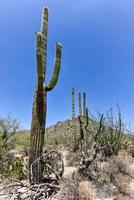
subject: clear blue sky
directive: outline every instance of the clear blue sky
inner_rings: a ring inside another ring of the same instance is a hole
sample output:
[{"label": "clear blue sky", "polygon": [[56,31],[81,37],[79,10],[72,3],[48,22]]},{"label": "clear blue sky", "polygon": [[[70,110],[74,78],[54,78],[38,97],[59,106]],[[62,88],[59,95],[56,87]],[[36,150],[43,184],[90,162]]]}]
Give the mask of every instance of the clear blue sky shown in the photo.
[{"label": "clear blue sky", "polygon": [[54,90],[48,94],[48,102],[47,125],[53,124],[58,121],[71,117],[71,87],[74,86],[76,91],[86,91],[88,100],[87,103],[89,107],[93,112],[97,109],[103,112],[107,108],[112,105],[119,104],[121,108],[124,120],[134,126],[134,0],[79,0],[75,1],[61,0],[0,0],[0,116],[6,116],[9,112],[20,121],[24,128],[30,128],[33,97],[36,78],[35,40],[35,32],[40,31],[41,11],[43,6],[47,5],[49,9],[48,52],[47,75],[47,80],[49,80],[53,67],[55,41],[61,42],[63,47],[62,63],[60,76],[58,84]]}]

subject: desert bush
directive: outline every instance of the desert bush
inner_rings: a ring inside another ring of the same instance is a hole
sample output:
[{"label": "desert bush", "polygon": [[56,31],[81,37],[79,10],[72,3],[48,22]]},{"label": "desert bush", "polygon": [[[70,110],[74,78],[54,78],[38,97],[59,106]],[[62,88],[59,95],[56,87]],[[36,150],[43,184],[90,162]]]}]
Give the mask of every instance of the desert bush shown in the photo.
[{"label": "desert bush", "polygon": [[57,195],[56,195],[54,199],[57,200],[91,200],[93,199],[92,184],[88,181],[74,181],[71,179],[66,183],[62,183],[61,188],[61,189]]},{"label": "desert bush", "polygon": [[121,194],[120,194],[116,195],[116,197],[112,200],[128,200],[128,199],[125,195]]},{"label": "desert bush", "polygon": [[124,133],[122,132],[118,132],[114,130],[108,129],[106,131],[102,132],[100,136],[102,137],[98,139],[97,142],[98,145],[103,148],[103,152],[105,156],[105,157],[109,157],[113,155],[118,155],[119,151],[124,150],[122,149],[127,149],[128,147],[128,142]]},{"label": "desert bush", "polygon": [[13,177],[20,180],[25,177],[25,175],[23,169],[24,165],[23,167],[23,158],[19,157],[14,157],[14,155],[12,154],[7,154],[3,160],[1,162],[0,169],[0,173],[9,177]]},{"label": "desert bush", "polygon": [[96,155],[96,150],[94,149],[90,150],[88,150],[84,152],[82,152],[80,156],[80,160],[78,168],[78,173],[80,177],[94,182],[95,183],[99,182],[98,181],[101,170],[101,152],[97,154]]},{"label": "desert bush", "polygon": [[134,158],[134,135],[133,134],[129,134],[128,136],[129,140],[129,144],[130,144],[128,149],[128,153]]},{"label": "desert bush", "polygon": [[129,145],[127,136],[125,133],[125,126],[123,122],[122,123],[121,113],[119,108],[118,106],[118,111],[115,115],[112,109],[112,108],[108,110],[105,114],[106,115],[100,115],[100,120],[96,120],[94,123],[95,130],[97,127],[97,135],[95,135],[95,141],[97,146],[103,149],[103,155],[104,153],[105,157],[109,157],[113,155],[118,155],[119,151],[123,150],[128,148]]},{"label": "desert bush", "polygon": [[117,174],[117,175],[119,174],[126,175],[130,177],[134,176],[133,175],[133,170],[130,166],[132,162],[131,158],[130,157],[127,153],[123,152],[119,152],[121,153],[117,156],[110,157],[112,158],[108,160],[105,167],[105,173],[106,171],[109,175],[110,174],[111,177]]},{"label": "desert bush", "polygon": [[54,199],[59,200],[79,200],[79,196],[78,187],[76,186],[79,186],[74,183],[69,182],[71,183],[66,183],[61,186],[61,190],[60,191],[56,196]]},{"label": "desert bush", "polygon": [[130,153],[133,158],[134,158],[134,147],[132,146],[130,147],[128,152]]},{"label": "desert bush", "polygon": [[109,159],[104,165],[101,171],[100,176],[101,177],[102,177],[104,185],[108,183],[108,182],[112,183],[115,188],[115,193],[117,194],[119,193],[125,195],[129,195],[131,193],[130,189],[129,184],[132,178],[134,172],[132,170],[130,166],[131,162],[130,158],[127,154],[122,152],[118,156],[114,156]]},{"label": "desert bush", "polygon": [[68,162],[68,166],[78,166],[81,158],[81,152],[79,151],[74,152],[73,150],[69,152],[66,158],[67,158]]},{"label": "desert bush", "polygon": [[15,133],[19,130],[20,126],[19,122],[15,119],[11,118],[10,114],[8,117],[4,118],[0,118],[0,160],[1,160],[3,156],[4,156],[7,151],[14,147],[14,143],[12,142],[12,138]]},{"label": "desert bush", "polygon": [[25,156],[27,156],[29,151],[29,133],[27,132],[18,132],[14,135],[13,140],[14,144],[16,149],[18,149],[22,152],[24,152]]},{"label": "desert bush", "polygon": [[92,189],[93,191],[92,184],[92,183],[88,181],[82,181],[80,182],[79,183],[79,188],[78,186],[79,191],[79,195],[81,200],[92,200],[93,198],[93,193]]},{"label": "desert bush", "polygon": [[82,156],[81,162],[78,169],[78,173],[80,177],[84,178],[93,182],[96,186],[98,191],[102,191],[108,195],[110,196],[113,195],[120,193],[124,195],[129,195],[131,192],[129,186],[130,181],[132,180],[134,171],[132,170],[131,165],[132,160],[130,156],[125,152],[121,152],[118,156],[112,156],[105,161],[106,162],[101,162],[101,155],[93,159],[94,157],[94,153],[92,157],[90,150]]},{"label": "desert bush", "polygon": [[7,163],[9,164],[5,166],[4,169],[4,174],[5,174],[10,177],[14,177],[20,180],[23,178],[24,178],[23,168],[22,159],[17,157],[14,157],[11,162]]},{"label": "desert bush", "polygon": [[85,145],[86,143],[86,146],[82,145],[82,150],[86,151],[86,149],[90,149],[95,145],[98,147],[96,148],[103,150],[103,154],[105,157],[109,157],[113,155],[118,155],[119,151],[123,150],[128,148],[129,144],[127,135],[125,134],[126,129],[124,123],[122,122],[121,113],[119,108],[118,106],[118,111],[115,115],[111,107],[105,114],[101,114],[99,113],[97,117],[93,116],[90,112],[90,116],[88,112],[87,113],[86,120],[83,120],[79,117],[80,124],[81,130],[83,134],[83,140],[86,140]]}]

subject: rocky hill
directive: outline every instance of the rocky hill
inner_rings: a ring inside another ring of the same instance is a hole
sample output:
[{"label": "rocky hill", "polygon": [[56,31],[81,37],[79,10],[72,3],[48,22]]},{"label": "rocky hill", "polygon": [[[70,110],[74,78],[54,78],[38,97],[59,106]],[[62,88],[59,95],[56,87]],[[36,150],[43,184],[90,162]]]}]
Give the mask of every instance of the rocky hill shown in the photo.
[{"label": "rocky hill", "polygon": [[[62,121],[60,121],[56,123],[57,124],[51,126],[47,128],[46,129],[46,136],[52,136],[54,134],[58,136],[65,134],[63,135],[66,136],[67,136],[73,133],[74,131],[73,126],[74,128],[72,120],[66,119],[68,120]],[[80,127],[78,120],[78,118],[75,119],[76,127],[76,133],[79,133]]]}]

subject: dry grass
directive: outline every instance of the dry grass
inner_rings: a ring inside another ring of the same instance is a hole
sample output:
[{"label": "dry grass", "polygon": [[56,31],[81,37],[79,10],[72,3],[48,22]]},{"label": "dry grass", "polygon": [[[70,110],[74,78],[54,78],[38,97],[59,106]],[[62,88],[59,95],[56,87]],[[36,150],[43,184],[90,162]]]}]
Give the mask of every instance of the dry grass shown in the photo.
[{"label": "dry grass", "polygon": [[128,200],[128,197],[127,197],[122,194],[118,194],[113,200]]},{"label": "dry grass", "polygon": [[119,156],[114,156],[110,159],[108,161],[103,170],[110,176],[111,183],[112,182],[116,184],[117,180],[119,182],[123,181],[124,182],[128,182],[132,177],[133,171],[131,167],[130,168],[132,160],[131,159],[126,153],[123,152],[118,155]]},{"label": "dry grass", "polygon": [[68,164],[68,166],[78,166],[79,162],[80,162],[81,154],[78,150],[77,152],[70,151],[67,156]]},{"label": "dry grass", "polygon": [[[129,157],[127,153],[121,152],[118,156],[114,156],[109,159],[105,164],[103,167],[102,171],[101,176],[106,186],[108,183],[108,182],[112,183],[115,188],[115,194],[120,194],[118,198],[122,195],[125,198],[130,195],[131,195],[130,181],[132,180],[132,176],[134,172],[131,167],[131,163],[132,161],[130,157]],[[110,187],[109,190],[111,189]],[[123,198],[121,199],[123,200]]]},{"label": "dry grass", "polygon": [[70,179],[68,182],[69,183],[63,184],[61,189],[55,197],[53,197],[53,200],[91,200],[93,199],[92,190],[92,185],[91,183],[87,181],[73,182],[74,181]]},{"label": "dry grass", "polygon": [[78,189],[76,184],[74,183],[68,182],[70,183],[63,184],[61,189],[53,199],[54,200],[79,200],[79,194]]},{"label": "dry grass", "polygon": [[83,181],[79,182],[79,192],[81,199],[82,200],[92,200],[93,198],[92,186],[91,182],[87,181]]}]

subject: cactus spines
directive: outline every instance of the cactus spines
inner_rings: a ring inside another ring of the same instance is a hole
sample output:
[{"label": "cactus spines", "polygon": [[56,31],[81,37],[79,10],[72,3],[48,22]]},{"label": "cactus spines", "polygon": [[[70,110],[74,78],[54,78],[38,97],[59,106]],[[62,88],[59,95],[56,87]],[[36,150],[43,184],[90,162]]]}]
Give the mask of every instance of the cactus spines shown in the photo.
[{"label": "cactus spines", "polygon": [[[37,81],[35,90],[33,106],[32,115],[31,131],[30,136],[30,143],[29,164],[29,168],[31,173],[29,179],[31,183],[32,181],[37,183],[42,182],[43,167],[41,162],[40,159],[42,155],[44,142],[45,126],[46,122],[47,100],[47,92],[53,89],[56,85],[58,78],[60,69],[61,59],[61,45],[60,43],[56,43],[56,52],[54,68],[51,80],[48,84],[45,83],[46,73],[46,68],[47,46],[47,41],[48,19],[48,9],[46,6],[43,10],[41,26],[41,32],[36,33],[36,49],[37,71]],[[39,162],[34,162],[37,161]]]},{"label": "cactus spines", "polygon": [[81,92],[79,92],[78,95],[79,108],[79,116],[82,116],[82,111],[81,98]]}]

